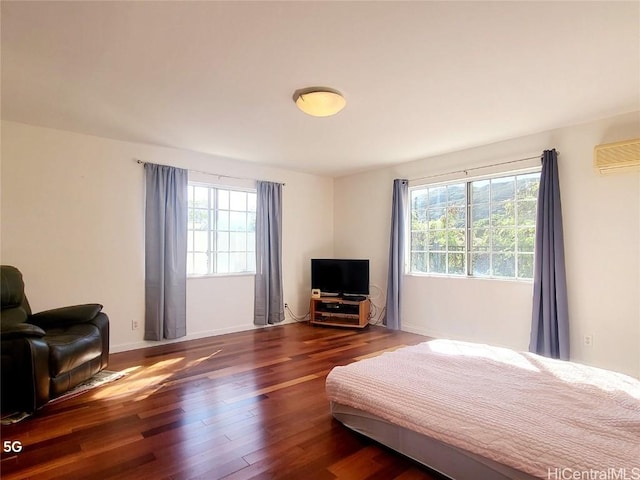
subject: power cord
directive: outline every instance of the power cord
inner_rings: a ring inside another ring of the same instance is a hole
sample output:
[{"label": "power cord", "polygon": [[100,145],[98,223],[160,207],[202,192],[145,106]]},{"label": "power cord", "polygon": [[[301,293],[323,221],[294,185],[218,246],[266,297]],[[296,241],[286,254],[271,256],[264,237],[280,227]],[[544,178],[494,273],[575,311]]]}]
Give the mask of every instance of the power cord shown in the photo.
[{"label": "power cord", "polygon": [[305,314],[301,316],[299,316],[293,313],[288,304],[285,304],[285,311],[288,312],[289,316],[297,322],[304,322],[309,321],[310,317],[310,311],[309,311]]},{"label": "power cord", "polygon": [[380,297],[380,300],[384,301],[384,296],[381,288],[374,284],[370,284],[371,290],[375,289],[379,293],[370,296],[370,303],[372,307],[369,316],[369,323],[372,325],[380,325],[386,311],[386,305],[383,307],[378,306],[374,301],[375,298],[376,302]]}]

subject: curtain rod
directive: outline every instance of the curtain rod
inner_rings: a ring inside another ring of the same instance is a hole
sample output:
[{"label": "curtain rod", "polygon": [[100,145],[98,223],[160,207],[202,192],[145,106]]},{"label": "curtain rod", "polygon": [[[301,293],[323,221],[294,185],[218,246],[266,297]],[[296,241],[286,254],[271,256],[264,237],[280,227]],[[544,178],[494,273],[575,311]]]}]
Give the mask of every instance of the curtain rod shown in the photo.
[{"label": "curtain rod", "polygon": [[[247,177],[234,176],[209,172],[205,171],[198,170],[188,169],[189,172],[203,174],[213,176],[220,178],[226,178],[242,180],[259,181],[258,179]],[[144,164],[151,163],[153,164],[153,162],[147,162],[139,159],[134,158],[136,163],[144,165]],[[278,183],[283,186],[286,186],[286,183],[282,182],[272,182],[274,183]],[[167,166],[171,166],[164,164],[156,164],[158,165]]]},{"label": "curtain rod", "polygon": [[[508,161],[487,165],[475,167],[470,168],[456,171],[433,175],[416,178],[409,179],[409,181],[415,181],[428,179],[451,175],[459,173],[463,173],[467,176],[469,171],[484,169],[504,165],[522,162],[535,159],[542,159],[542,154],[540,155],[534,156]],[[556,153],[559,155],[559,152]]]}]

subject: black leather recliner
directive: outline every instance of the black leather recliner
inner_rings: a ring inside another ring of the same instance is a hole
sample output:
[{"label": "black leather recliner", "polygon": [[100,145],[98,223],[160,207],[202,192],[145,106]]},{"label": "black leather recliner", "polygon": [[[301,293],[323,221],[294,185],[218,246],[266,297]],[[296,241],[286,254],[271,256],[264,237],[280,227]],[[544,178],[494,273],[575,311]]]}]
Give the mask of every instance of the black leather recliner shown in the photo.
[{"label": "black leather recliner", "polygon": [[20,270],[11,266],[0,266],[0,287],[1,305],[0,309],[1,369],[1,409],[3,413],[16,412],[34,412],[49,401],[88,379],[107,366],[109,353],[109,321],[107,315],[101,312],[103,305],[95,304],[79,305],[55,309],[32,314],[28,301],[24,293],[24,284]]}]

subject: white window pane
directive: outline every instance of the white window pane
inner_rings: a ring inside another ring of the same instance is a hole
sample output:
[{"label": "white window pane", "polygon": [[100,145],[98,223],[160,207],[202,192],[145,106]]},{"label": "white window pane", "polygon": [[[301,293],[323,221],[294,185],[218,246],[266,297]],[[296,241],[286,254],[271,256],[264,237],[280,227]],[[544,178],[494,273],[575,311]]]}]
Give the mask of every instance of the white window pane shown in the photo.
[{"label": "white window pane", "polygon": [[464,275],[466,267],[465,262],[465,253],[448,253],[448,273],[456,275]]},{"label": "white window pane", "polygon": [[216,222],[215,226],[216,230],[229,230],[229,212],[227,211],[217,211],[216,214]]},{"label": "white window pane", "polygon": [[504,177],[491,180],[491,202],[499,201],[512,200],[515,198],[515,177],[511,176],[512,177]]},{"label": "white window pane", "polygon": [[471,269],[472,275],[479,276],[490,276],[490,254],[486,253],[475,253],[471,255]]},{"label": "white window pane", "polygon": [[434,187],[428,189],[429,199],[429,207],[442,207],[446,205],[447,201],[447,188],[445,185],[440,187]]},{"label": "white window pane", "polygon": [[233,252],[243,251],[244,252],[247,250],[246,245],[246,233],[242,232],[231,232],[230,235],[230,246],[229,250]]},{"label": "white window pane", "polygon": [[189,206],[188,211],[187,250],[187,268],[190,275],[255,271],[255,233],[257,193],[193,184],[189,184],[187,189]]},{"label": "white window pane", "polygon": [[194,273],[194,266],[193,253],[188,253],[187,256],[187,275],[190,275]]},{"label": "white window pane", "polygon": [[247,199],[248,203],[247,208],[248,211],[255,212],[256,210],[256,201],[257,197],[256,193],[248,193],[247,195]]},{"label": "white window pane", "polygon": [[416,232],[411,232],[411,244],[410,251],[423,251],[427,250],[428,244],[428,236],[427,232],[420,231]]},{"label": "white window pane", "polygon": [[429,253],[429,268],[430,272],[435,273],[446,273],[446,253]]},{"label": "white window pane", "polygon": [[471,209],[471,214],[472,218],[471,221],[473,228],[480,228],[489,226],[490,214],[490,210],[489,203],[482,203],[480,204],[472,204]]},{"label": "white window pane", "polygon": [[242,252],[243,253],[231,253],[229,259],[230,259],[229,270],[231,272],[242,272],[246,271],[246,253]]},{"label": "white window pane", "polygon": [[490,180],[483,180],[471,182],[471,203],[488,202],[490,199]]},{"label": "white window pane", "polygon": [[535,227],[525,227],[517,230],[518,239],[517,242],[517,247],[519,252],[526,252],[533,253],[535,246]]},{"label": "white window pane", "polygon": [[411,215],[411,230],[428,230],[427,208],[419,208],[412,210]]},{"label": "white window pane", "polygon": [[446,208],[429,208],[427,211],[427,218],[429,222],[429,228],[444,228],[446,221]]},{"label": "white window pane", "polygon": [[427,252],[411,252],[411,272],[418,272],[427,273]]},{"label": "white window pane", "polygon": [[196,252],[208,252],[209,248],[208,247],[209,237],[208,232],[202,231],[195,231],[193,241],[194,239],[194,245],[193,250]]},{"label": "white window pane", "polygon": [[523,278],[532,279],[534,270],[534,254],[522,254],[518,256],[518,277]]},{"label": "white window pane", "polygon": [[247,193],[238,191],[230,191],[230,210],[247,211]]},{"label": "white window pane", "polygon": [[536,222],[536,206],[537,202],[534,200],[526,200],[524,201],[519,201],[517,205],[518,225],[523,226],[528,225],[535,226]]},{"label": "white window pane", "polygon": [[247,254],[247,271],[255,272],[256,268],[256,266],[255,253],[251,252]]},{"label": "white window pane", "polygon": [[205,274],[209,273],[208,268],[208,255],[205,253],[193,253],[193,274]]},{"label": "white window pane", "polygon": [[447,247],[449,251],[457,251],[461,252],[465,250],[466,246],[466,242],[465,229],[452,229],[448,231],[447,240]]},{"label": "white window pane", "polygon": [[491,243],[490,230],[486,228],[482,229],[472,229],[472,236],[471,240],[472,244],[472,251],[489,251]]},{"label": "white window pane", "polygon": [[208,208],[209,204],[209,187],[194,186],[194,206],[201,208]]},{"label": "white window pane", "polygon": [[411,206],[413,207],[426,206],[428,198],[428,189],[424,188],[417,188],[414,190],[410,190],[409,194],[411,198]]},{"label": "white window pane", "polygon": [[248,213],[247,216],[247,231],[250,232],[255,232],[256,226],[256,213]]},{"label": "white window pane", "polygon": [[513,228],[494,228],[491,236],[493,251],[496,252],[514,252],[516,248],[516,230]]},{"label": "white window pane", "polygon": [[492,270],[493,276],[500,277],[515,277],[515,255],[511,254],[492,254]]},{"label": "white window pane", "polygon": [[448,204],[451,206],[466,206],[466,184],[462,183],[463,184],[456,184],[447,186],[448,196]]},{"label": "white window pane", "polygon": [[216,250],[219,252],[224,252],[229,251],[229,233],[227,232],[217,232],[216,236],[217,240]]},{"label": "white window pane", "polygon": [[466,224],[466,207],[448,207],[447,210],[447,228],[464,228]]},{"label": "white window pane", "polygon": [[515,206],[514,202],[510,201],[504,201],[506,202],[492,203],[491,206],[491,225],[495,227],[511,226],[515,225]]},{"label": "white window pane", "polygon": [[216,253],[216,273],[229,273],[229,254],[225,252],[221,253]]},{"label": "white window pane", "polygon": [[246,225],[247,215],[245,212],[233,212],[233,211],[229,213],[229,230],[234,231],[246,231],[247,223]]},{"label": "white window pane", "polygon": [[492,232],[492,247],[493,251],[508,252],[515,252],[515,229],[511,228],[495,228]]},{"label": "white window pane", "polygon": [[446,250],[446,243],[447,239],[446,230],[430,230],[429,233],[429,250]]},{"label": "white window pane", "polygon": [[[409,226],[410,244],[410,271],[452,275],[470,275],[507,278],[528,278],[532,277],[537,197],[539,186],[539,173],[512,175],[468,182],[410,189],[411,222]],[[471,198],[466,198],[469,190]]]},{"label": "white window pane", "polygon": [[423,210],[427,208],[428,194],[426,189],[419,190],[415,190],[411,192],[411,204],[413,209],[418,210]]},{"label": "white window pane", "polygon": [[217,192],[217,208],[225,210],[229,209],[229,191],[227,190],[222,190],[218,189]]},{"label": "white window pane", "polygon": [[189,209],[189,214],[188,225],[195,230],[208,230],[209,226],[208,217],[208,210],[204,209]]},{"label": "white window pane", "polygon": [[540,172],[530,174],[520,175],[516,177],[517,183],[517,195],[518,199],[522,199],[529,198],[534,200],[537,199],[539,184]]},{"label": "white window pane", "polygon": [[421,189],[411,192],[411,203],[412,207],[411,216],[411,230],[427,230],[429,227],[427,215],[428,195],[428,189]]}]

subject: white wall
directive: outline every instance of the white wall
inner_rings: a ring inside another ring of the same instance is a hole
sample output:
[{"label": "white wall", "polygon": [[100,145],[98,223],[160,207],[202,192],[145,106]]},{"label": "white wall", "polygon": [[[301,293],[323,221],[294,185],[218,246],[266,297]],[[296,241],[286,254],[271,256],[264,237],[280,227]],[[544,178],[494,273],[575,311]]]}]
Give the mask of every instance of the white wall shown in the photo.
[{"label": "white wall", "polygon": [[[283,260],[285,300],[295,313],[308,312],[310,287],[309,258],[316,256],[331,256],[333,252],[333,179],[326,178],[175,149],[125,142],[2,121],[1,263],[16,265],[23,273],[33,311],[79,303],[94,302],[102,303],[111,320],[111,350],[117,351],[140,347],[151,343],[143,341],[144,293],[144,194],[143,169],[134,159],[229,175],[285,182],[283,193]],[[253,275],[189,279],[187,286],[187,339],[253,328]],[[140,322],[140,328],[134,332],[131,327],[132,319]]]},{"label": "white wall", "polygon": [[[143,229],[143,171],[133,158],[198,170],[285,182],[283,249],[285,300],[300,315],[308,310],[309,258],[327,256],[371,258],[374,303],[383,306],[386,284],[392,180],[399,177],[414,178],[529,156],[554,147],[560,151],[560,174],[564,217],[573,360],[640,376],[640,174],[600,176],[592,170],[593,145],[640,136],[640,112],[336,179],[325,178],[174,149],[118,141],[2,121],[1,234],[0,262],[17,265],[23,272],[34,311],[82,302],[102,302],[112,321],[112,351],[143,347],[143,330],[131,331],[131,320],[142,322],[144,283]],[[528,344],[531,286],[525,282],[407,276],[404,305],[404,329],[429,335],[485,342],[525,349]],[[188,339],[252,328],[253,276],[192,279],[188,281]],[[581,341],[585,334],[593,335],[595,345],[586,348]]]},{"label": "white wall", "polygon": [[[386,290],[392,181],[395,177],[412,179],[537,155],[545,149],[556,148],[559,152],[559,170],[563,211],[571,329],[571,355],[573,360],[619,371],[640,377],[640,184],[640,173],[600,176],[592,168],[592,154],[594,145],[640,137],[640,111],[595,122],[565,128],[341,178],[335,180],[335,255],[340,256],[357,256],[371,258],[371,282]],[[406,276],[403,306],[403,329],[432,336],[498,344],[519,349],[528,349],[531,309],[531,283],[418,276]],[[584,347],[583,338],[585,334],[593,335],[593,347]]]}]

